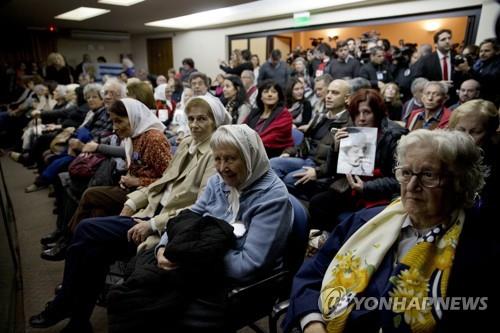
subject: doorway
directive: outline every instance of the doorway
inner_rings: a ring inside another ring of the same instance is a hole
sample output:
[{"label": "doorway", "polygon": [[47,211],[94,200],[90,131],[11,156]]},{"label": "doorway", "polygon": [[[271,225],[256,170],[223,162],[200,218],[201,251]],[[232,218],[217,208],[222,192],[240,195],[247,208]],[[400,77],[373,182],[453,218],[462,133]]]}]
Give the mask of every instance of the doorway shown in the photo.
[{"label": "doorway", "polygon": [[173,63],[172,38],[162,38],[160,39],[147,39],[147,45],[148,67],[149,73],[157,75],[163,75],[167,76],[168,69],[173,68]]}]

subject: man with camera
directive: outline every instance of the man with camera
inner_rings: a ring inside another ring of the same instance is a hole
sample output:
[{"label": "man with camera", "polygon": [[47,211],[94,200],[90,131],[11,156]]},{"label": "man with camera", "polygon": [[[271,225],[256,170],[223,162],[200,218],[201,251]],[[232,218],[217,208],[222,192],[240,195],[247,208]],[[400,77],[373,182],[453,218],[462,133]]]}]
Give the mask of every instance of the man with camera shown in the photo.
[{"label": "man with camera", "polygon": [[464,60],[460,67],[462,72],[478,81],[481,87],[481,92],[480,94],[481,98],[492,101],[496,106],[500,106],[500,93],[498,87],[500,83],[500,46],[497,39],[489,38],[480,43],[479,58],[472,66]]}]

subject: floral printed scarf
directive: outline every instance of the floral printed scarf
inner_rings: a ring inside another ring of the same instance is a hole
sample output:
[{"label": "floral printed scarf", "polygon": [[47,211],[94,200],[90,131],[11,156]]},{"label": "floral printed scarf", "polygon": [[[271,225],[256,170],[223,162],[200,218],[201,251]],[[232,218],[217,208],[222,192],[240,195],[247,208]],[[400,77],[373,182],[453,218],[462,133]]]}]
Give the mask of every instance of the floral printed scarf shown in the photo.
[{"label": "floral printed scarf", "polygon": [[[392,311],[383,312],[383,320],[384,332],[394,330],[413,332],[431,332],[442,315],[439,308],[427,303],[425,308],[412,306],[410,302],[421,304],[428,298],[445,297],[448,280],[456,248],[466,214],[461,210],[455,212],[448,229],[437,225],[425,235],[419,238],[416,245],[411,248],[394,270],[393,276],[389,279],[390,287],[386,296],[393,299]],[[366,289],[373,275],[398,238],[404,221],[407,215],[399,198],[354,233],[344,244],[330,264],[323,279],[319,303],[328,332],[343,332],[349,315],[355,306],[354,298]]]}]

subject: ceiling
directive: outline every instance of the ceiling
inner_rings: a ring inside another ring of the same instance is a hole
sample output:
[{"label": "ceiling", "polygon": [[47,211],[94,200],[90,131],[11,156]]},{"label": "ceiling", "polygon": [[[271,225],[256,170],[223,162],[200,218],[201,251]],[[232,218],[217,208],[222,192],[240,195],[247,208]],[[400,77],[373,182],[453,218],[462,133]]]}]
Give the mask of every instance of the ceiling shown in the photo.
[{"label": "ceiling", "polygon": [[[59,29],[79,29],[105,31],[116,31],[134,33],[146,33],[164,31],[169,31],[163,28],[145,26],[144,23],[188,14],[195,12],[242,4],[253,1],[251,0],[149,0],[127,7],[109,5],[97,3],[97,0],[0,0],[0,24],[3,28],[3,32],[9,31],[4,27],[27,27],[33,29],[47,29],[52,23]],[[111,9],[110,13],[80,22],[54,19],[55,16],[81,6]],[[367,0],[358,5],[365,5],[393,1],[387,0]]]},{"label": "ceiling", "polygon": [[[0,21],[2,25],[47,28],[53,23],[59,29],[79,29],[109,31],[117,31],[135,33],[142,33],[158,31],[165,31],[165,29],[145,26],[144,23],[157,20],[189,14],[196,11],[201,11],[241,4],[254,0],[149,0],[127,7],[97,3],[98,0],[0,0]],[[81,6],[102,8],[112,10],[109,13],[80,22],[54,19],[56,15],[75,9]]]}]

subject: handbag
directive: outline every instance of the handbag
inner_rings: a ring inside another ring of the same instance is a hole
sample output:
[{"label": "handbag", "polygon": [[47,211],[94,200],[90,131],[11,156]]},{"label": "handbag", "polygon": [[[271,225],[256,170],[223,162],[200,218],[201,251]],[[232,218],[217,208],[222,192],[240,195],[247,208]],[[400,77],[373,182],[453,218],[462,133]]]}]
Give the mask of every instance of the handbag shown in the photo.
[{"label": "handbag", "polygon": [[82,178],[91,178],[95,173],[98,167],[103,160],[106,159],[106,156],[102,154],[97,154],[91,153],[93,154],[81,154],[76,157],[70,164],[68,170],[71,177]]},{"label": "handbag", "polygon": [[116,161],[112,158],[107,158],[101,162],[97,168],[96,171],[88,183],[88,187],[101,186],[117,186],[121,175],[116,168]]},{"label": "handbag", "polygon": [[68,127],[54,137],[50,144],[50,150],[55,154],[59,154],[63,152],[67,149],[69,139],[70,139],[75,131],[75,127]]}]

